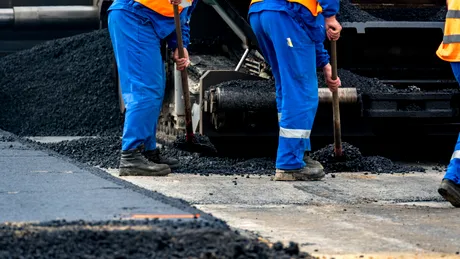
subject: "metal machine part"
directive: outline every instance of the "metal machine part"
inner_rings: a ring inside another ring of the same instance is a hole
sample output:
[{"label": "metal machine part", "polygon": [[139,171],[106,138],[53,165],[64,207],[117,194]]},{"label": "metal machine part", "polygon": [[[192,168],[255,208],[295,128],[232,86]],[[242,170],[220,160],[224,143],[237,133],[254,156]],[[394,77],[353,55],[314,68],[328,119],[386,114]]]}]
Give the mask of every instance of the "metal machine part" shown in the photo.
[{"label": "metal machine part", "polygon": [[18,7],[0,9],[0,28],[13,28],[17,29],[30,28],[91,28],[95,29],[99,28],[100,19],[99,18],[99,10],[97,6],[16,6]]},{"label": "metal machine part", "polygon": [[[207,71],[202,77],[200,81],[200,103],[202,107],[200,123],[200,133],[211,137],[228,136],[276,136],[278,133],[278,121],[276,107],[276,97],[275,88],[271,91],[257,92],[251,92],[251,88],[243,89],[233,89],[230,87],[216,86],[222,83],[238,79],[245,80],[265,80],[260,77],[229,70],[227,71],[220,70],[218,71]],[[345,104],[353,105],[360,108],[360,98],[355,88],[342,88],[339,92],[340,101]],[[329,107],[332,100],[332,95],[328,88],[319,88],[319,94],[320,104],[327,104]],[[356,114],[360,114],[358,109]]]}]

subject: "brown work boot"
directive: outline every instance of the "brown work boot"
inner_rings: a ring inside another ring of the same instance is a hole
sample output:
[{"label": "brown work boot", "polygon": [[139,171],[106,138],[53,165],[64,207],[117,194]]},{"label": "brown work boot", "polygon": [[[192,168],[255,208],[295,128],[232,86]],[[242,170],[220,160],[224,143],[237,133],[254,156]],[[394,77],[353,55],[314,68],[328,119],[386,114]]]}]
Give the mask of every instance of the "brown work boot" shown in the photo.
[{"label": "brown work boot", "polygon": [[137,149],[125,151],[122,151],[121,155],[119,171],[121,176],[164,176],[168,175],[171,171],[170,167],[165,164],[158,164],[151,162],[147,159],[141,154],[141,148],[137,148]]},{"label": "brown work boot", "polygon": [[448,201],[455,207],[459,208],[460,206],[460,185],[456,184],[452,181],[447,179],[443,179],[441,184],[438,190],[438,192],[442,197]]},{"label": "brown work boot", "polygon": [[163,157],[160,153],[160,151],[157,147],[157,149],[146,151],[142,153],[144,156],[146,158],[151,162],[159,164],[164,164],[168,165],[171,169],[177,169],[179,166],[179,160],[172,158]]},{"label": "brown work boot", "polygon": [[301,169],[292,170],[288,170],[276,169],[276,173],[274,178],[272,179],[275,181],[316,181],[320,180],[324,178],[325,174],[323,170],[312,169],[307,166]]},{"label": "brown work boot", "polygon": [[304,155],[303,161],[305,162],[307,167],[311,169],[309,170],[320,172],[320,171],[324,171],[324,168],[320,162],[312,159],[309,155],[309,152],[305,152]]}]

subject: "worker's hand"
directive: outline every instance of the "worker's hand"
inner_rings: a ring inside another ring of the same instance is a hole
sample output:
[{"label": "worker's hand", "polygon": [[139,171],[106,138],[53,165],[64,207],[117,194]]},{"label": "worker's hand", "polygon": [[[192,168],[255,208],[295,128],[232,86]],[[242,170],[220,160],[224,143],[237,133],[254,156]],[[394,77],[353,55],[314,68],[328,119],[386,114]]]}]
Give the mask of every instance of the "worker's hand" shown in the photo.
[{"label": "worker's hand", "polygon": [[331,92],[333,92],[337,91],[338,87],[342,86],[341,85],[341,82],[339,77],[335,80],[332,79],[332,68],[330,64],[327,64],[323,69],[324,76],[325,80],[326,83]]},{"label": "worker's hand", "polygon": [[177,70],[181,71],[182,70],[189,66],[190,64],[189,56],[188,52],[186,48],[184,48],[184,58],[180,59],[179,56],[179,52],[177,48],[176,49],[174,53],[174,61],[176,62]]},{"label": "worker's hand", "polygon": [[170,4],[177,5],[181,4],[182,0],[169,0]]},{"label": "worker's hand", "polygon": [[335,41],[339,39],[342,28],[340,24],[336,19],[335,16],[331,16],[333,17],[325,18],[326,31],[328,39],[332,41],[334,40]]}]

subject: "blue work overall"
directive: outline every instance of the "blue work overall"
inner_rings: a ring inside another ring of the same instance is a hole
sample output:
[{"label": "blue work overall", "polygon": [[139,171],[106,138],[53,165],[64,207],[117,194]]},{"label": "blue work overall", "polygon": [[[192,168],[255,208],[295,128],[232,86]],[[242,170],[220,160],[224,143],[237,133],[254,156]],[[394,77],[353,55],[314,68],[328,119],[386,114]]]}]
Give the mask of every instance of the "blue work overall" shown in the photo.
[{"label": "blue work overall", "polygon": [[[165,71],[161,53],[161,39],[167,39],[168,47],[174,50],[177,46],[174,18],[161,15],[142,5],[132,0],[115,0],[109,9],[109,16],[108,25],[118,69],[122,95],[126,109],[122,143],[122,151],[135,149],[143,144],[146,151],[156,149],[156,128],[163,101],[165,86]],[[193,5],[184,9],[181,14],[181,20],[184,48],[189,45],[189,22],[191,14],[198,1],[196,0]]]}]

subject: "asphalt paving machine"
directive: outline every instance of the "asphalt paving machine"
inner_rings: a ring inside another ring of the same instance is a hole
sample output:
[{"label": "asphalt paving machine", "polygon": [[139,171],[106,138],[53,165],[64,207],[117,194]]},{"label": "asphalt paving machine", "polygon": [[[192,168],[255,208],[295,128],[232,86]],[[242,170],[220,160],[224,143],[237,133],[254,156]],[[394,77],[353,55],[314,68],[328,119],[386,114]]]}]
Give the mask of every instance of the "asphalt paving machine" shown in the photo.
[{"label": "asphalt paving machine", "polygon": [[[451,136],[455,138],[460,130],[458,85],[453,76],[449,64],[437,58],[435,52],[442,39],[444,24],[443,17],[436,21],[411,20],[407,19],[407,13],[421,11],[426,16],[427,10],[442,11],[444,2],[436,0],[409,1],[356,0],[352,4],[375,15],[382,11],[391,14],[406,13],[390,21],[381,19],[364,22],[342,22],[343,30],[341,38],[337,43],[338,67],[362,76],[377,78],[382,82],[403,89],[415,89],[414,91],[386,92],[361,92],[358,85],[341,90],[342,137],[382,136],[389,135],[402,137],[407,136]],[[213,33],[212,38],[230,32],[234,37],[226,36],[222,48],[228,52],[231,42],[240,56],[225,67],[206,69],[199,72],[198,89],[192,94],[193,102],[193,123],[195,131],[213,138],[277,136],[279,128],[274,97],[271,103],[261,104],[266,98],[260,98],[260,93],[252,96],[226,90],[223,83],[235,80],[265,80],[270,77],[269,68],[258,50],[257,41],[246,19],[250,1],[204,0],[198,6],[191,21],[192,37],[199,38],[206,38],[206,33]],[[168,92],[159,126],[161,130],[172,136],[184,131],[184,110],[181,98],[180,76],[170,61],[168,66],[169,76]],[[333,132],[331,95],[327,88],[319,88],[320,103],[312,134],[313,138],[323,136],[332,139]],[[192,59],[192,73],[203,61]],[[264,94],[273,98],[275,89]],[[204,24],[211,27],[204,30]],[[260,105],[247,105],[256,103]],[[329,44],[325,42],[327,49]]]}]

